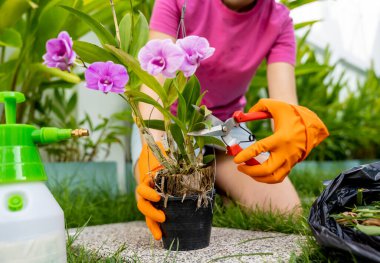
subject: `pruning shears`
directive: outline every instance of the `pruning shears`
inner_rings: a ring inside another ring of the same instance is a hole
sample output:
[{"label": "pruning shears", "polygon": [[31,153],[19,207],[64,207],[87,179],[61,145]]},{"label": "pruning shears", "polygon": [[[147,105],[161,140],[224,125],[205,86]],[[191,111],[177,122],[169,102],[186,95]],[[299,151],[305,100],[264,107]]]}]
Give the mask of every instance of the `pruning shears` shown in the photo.
[{"label": "pruning shears", "polygon": [[[195,136],[217,136],[221,137],[222,141],[226,146],[228,155],[235,156],[244,149],[239,145],[242,142],[247,142],[247,141],[239,141],[230,134],[231,130],[235,127],[239,127],[248,133],[248,141],[254,143],[256,142],[256,138],[251,132],[240,125],[242,123],[250,121],[267,119],[272,118],[271,114],[267,112],[260,112],[244,113],[241,111],[235,111],[232,117],[223,122],[223,121],[211,114],[206,116],[205,121],[211,122],[211,127],[188,133],[188,135]],[[269,153],[267,152],[259,155],[245,162],[245,164],[251,166],[260,164],[266,161],[269,157]],[[193,105],[194,108],[199,111],[201,110],[198,106]]]}]

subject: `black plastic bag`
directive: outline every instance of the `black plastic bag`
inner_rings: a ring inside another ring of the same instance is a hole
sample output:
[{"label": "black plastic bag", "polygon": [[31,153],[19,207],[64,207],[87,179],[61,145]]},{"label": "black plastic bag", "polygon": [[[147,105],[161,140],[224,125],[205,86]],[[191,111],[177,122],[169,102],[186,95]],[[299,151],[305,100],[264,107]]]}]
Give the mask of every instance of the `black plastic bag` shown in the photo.
[{"label": "black plastic bag", "polygon": [[343,172],[336,178],[330,182],[326,188],[315,202],[313,203],[308,221],[314,235],[317,241],[320,245],[328,250],[338,250],[347,252],[363,259],[370,260],[374,262],[380,262],[380,236],[369,236],[356,229],[339,225],[330,215],[346,211],[351,208],[356,204],[358,189],[363,189],[363,199],[367,204],[373,201],[380,200],[380,162],[377,162],[359,166]]}]

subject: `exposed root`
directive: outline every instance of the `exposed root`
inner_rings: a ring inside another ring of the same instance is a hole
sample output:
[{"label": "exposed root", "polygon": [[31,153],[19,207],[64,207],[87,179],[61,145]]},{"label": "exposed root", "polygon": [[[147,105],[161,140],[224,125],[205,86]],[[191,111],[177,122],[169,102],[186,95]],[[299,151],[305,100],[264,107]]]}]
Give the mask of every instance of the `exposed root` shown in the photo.
[{"label": "exposed root", "polygon": [[213,166],[209,166],[204,168],[196,169],[187,174],[170,174],[166,169],[159,171],[156,177],[155,181],[156,189],[165,199],[164,204],[166,208],[167,200],[169,196],[180,197],[184,200],[186,196],[195,195],[197,196],[197,208],[202,206],[207,207],[209,203],[210,199],[210,194],[213,190],[214,186],[214,170]]}]

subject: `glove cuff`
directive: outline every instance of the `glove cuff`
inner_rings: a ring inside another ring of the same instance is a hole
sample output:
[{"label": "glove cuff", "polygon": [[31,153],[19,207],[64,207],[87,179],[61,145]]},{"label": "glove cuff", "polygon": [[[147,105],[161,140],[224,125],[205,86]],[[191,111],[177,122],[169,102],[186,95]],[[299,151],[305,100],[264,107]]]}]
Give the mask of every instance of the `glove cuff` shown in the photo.
[{"label": "glove cuff", "polygon": [[299,115],[305,127],[305,133],[306,139],[305,146],[305,150],[302,156],[299,161],[300,162],[304,160],[309,154],[313,148],[320,144],[323,140],[329,136],[329,133],[327,128],[319,117],[312,111],[307,108],[302,106],[292,105],[292,106]]}]

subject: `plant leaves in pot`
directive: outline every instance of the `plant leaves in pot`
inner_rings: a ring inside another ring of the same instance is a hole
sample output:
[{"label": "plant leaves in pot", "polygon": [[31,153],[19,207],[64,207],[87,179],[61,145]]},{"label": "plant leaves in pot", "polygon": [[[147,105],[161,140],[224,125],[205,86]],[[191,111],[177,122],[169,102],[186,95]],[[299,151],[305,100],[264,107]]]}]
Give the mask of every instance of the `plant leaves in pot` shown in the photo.
[{"label": "plant leaves in pot", "polygon": [[[120,37],[119,25],[115,22],[116,36],[116,43],[111,33],[99,23],[83,12],[71,8],[63,7],[68,11],[78,16],[90,26],[101,41],[102,47],[83,42],[77,42],[74,46],[75,51],[81,54],[80,60],[86,69],[84,73],[87,88],[105,93],[116,93],[130,106],[135,123],[154,156],[162,166],[155,179],[156,189],[162,196],[162,202],[157,205],[162,206],[167,218],[166,222],[161,225],[164,235],[163,240],[167,249],[175,238],[179,245],[178,250],[187,250],[205,247],[209,244],[210,238],[214,192],[214,167],[207,165],[213,161],[213,155],[205,155],[204,146],[215,144],[225,146],[221,141],[212,137],[196,137],[189,135],[190,132],[197,131],[210,126],[205,119],[211,112],[202,103],[205,92],[201,93],[200,83],[195,75],[196,70],[202,61],[212,56],[215,50],[205,38],[193,35],[179,39],[174,43],[171,39],[153,39],[146,43],[149,29],[145,17],[140,12],[138,16],[142,26],[138,28],[139,33],[129,37]],[[126,14],[120,25],[121,32],[135,27],[132,14]],[[164,135],[161,141],[164,146],[164,152],[161,151],[151,132],[152,129],[162,130]],[[143,116],[147,111],[141,112],[139,106],[159,111],[162,118],[157,120],[151,119],[151,115]],[[166,78],[163,86],[154,76],[161,75]],[[115,10],[113,10],[114,21],[118,21]],[[178,104],[174,112],[173,104]],[[138,54],[130,50],[139,50]],[[152,92],[146,92],[146,87]],[[141,83],[145,86],[140,89]]]}]

